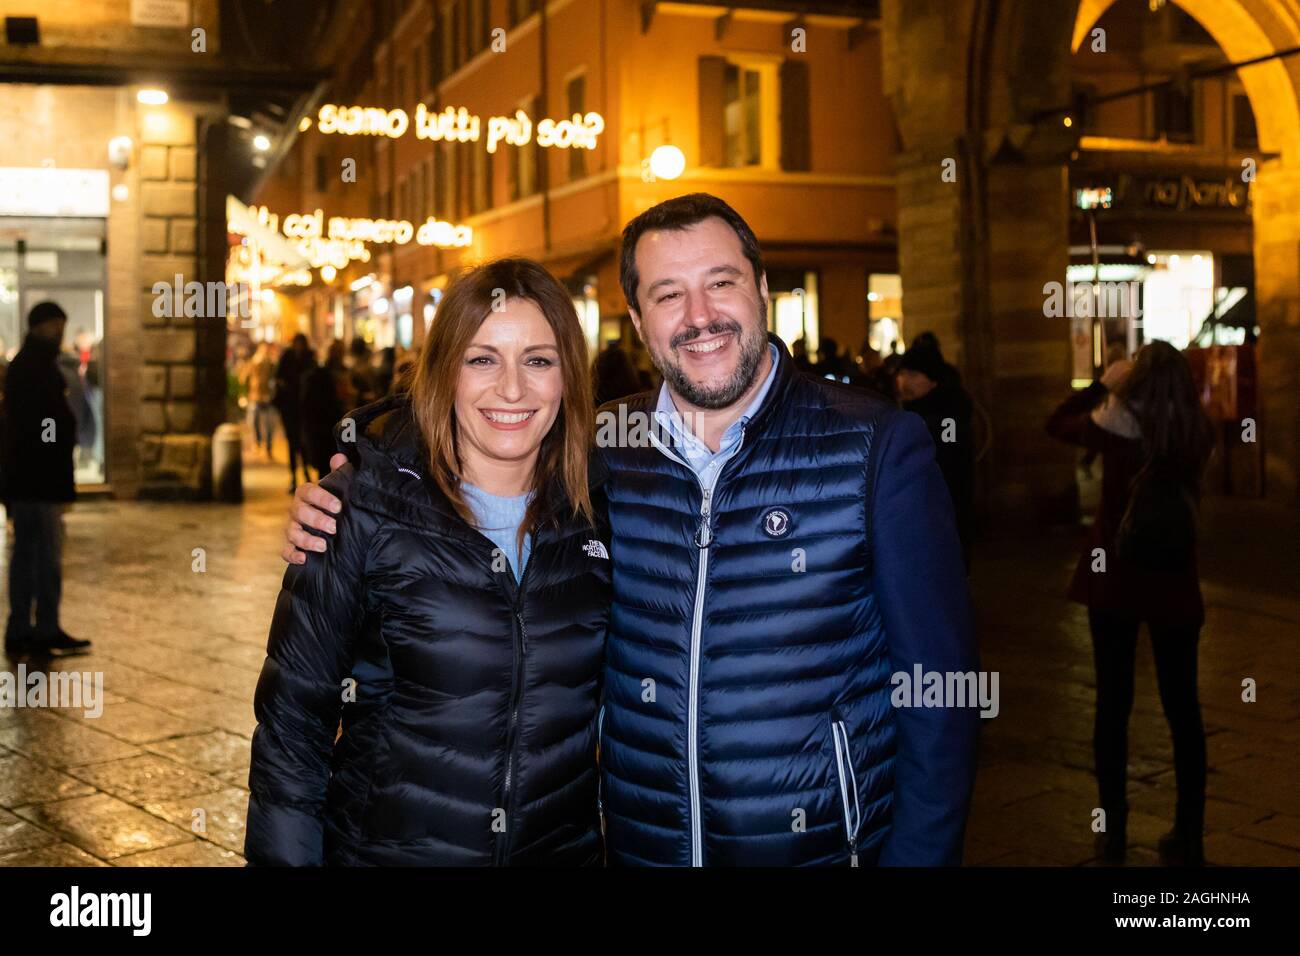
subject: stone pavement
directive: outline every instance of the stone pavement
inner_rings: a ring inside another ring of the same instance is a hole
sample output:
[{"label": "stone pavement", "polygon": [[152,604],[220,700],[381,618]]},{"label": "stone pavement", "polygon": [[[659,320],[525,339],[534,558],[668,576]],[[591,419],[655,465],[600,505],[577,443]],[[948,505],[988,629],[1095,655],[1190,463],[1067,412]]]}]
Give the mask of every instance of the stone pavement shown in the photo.
[{"label": "stone pavement", "polygon": [[[0,865],[241,865],[252,713],[251,702],[283,566],[278,555],[287,499],[284,465],[251,464],[244,470],[248,501],[242,506],[85,501],[68,514],[64,610],[65,628],[96,641],[93,655],[64,661],[62,669],[104,672],[103,715],[90,718],[78,709],[0,709]],[[974,580],[984,668],[1000,672],[1001,713],[983,724],[980,771],[966,849],[968,863],[1000,865],[1079,865],[1094,861],[1091,811],[1096,802],[1091,766],[1092,672],[1085,613],[1061,598],[1076,553],[1073,533],[1047,531],[1031,539],[985,542],[977,551]],[[1300,810],[1295,783],[1300,740],[1297,641],[1300,629],[1299,513],[1256,502],[1231,500],[1208,506],[1203,560],[1209,620],[1202,639],[1201,692],[1211,756],[1206,853],[1214,864],[1300,865]],[[1142,641],[1137,696],[1131,728],[1131,865],[1154,864],[1155,842],[1173,819],[1172,752],[1157,698],[1148,643]],[[1241,702],[1241,680],[1249,676],[1258,682],[1258,703]],[[201,549],[206,570],[196,573],[195,549]]]}]

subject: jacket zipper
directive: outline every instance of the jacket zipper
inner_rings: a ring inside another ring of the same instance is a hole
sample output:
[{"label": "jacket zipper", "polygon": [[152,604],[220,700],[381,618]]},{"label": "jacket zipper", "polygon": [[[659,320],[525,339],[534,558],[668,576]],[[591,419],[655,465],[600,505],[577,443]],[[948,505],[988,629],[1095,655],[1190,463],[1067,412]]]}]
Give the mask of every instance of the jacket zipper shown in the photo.
[{"label": "jacket zipper", "polygon": [[[855,772],[853,767],[848,734],[843,721],[832,720],[831,725],[834,742],[837,767],[837,775],[843,810],[847,845],[850,857],[851,866],[858,867],[857,839],[858,831],[861,823]],[[850,811],[849,791],[852,787],[852,815]]]},{"label": "jacket zipper", "polygon": [[605,706],[601,705],[598,713],[597,730],[597,754],[598,758],[597,777],[598,788],[597,801],[601,835],[605,837],[606,827],[603,806],[603,764],[604,760],[603,739],[603,724],[605,716]]},{"label": "jacket zipper", "polygon": [[703,867],[701,808],[698,762],[698,695],[700,650],[709,549],[712,541],[711,520],[711,501],[718,481],[726,465],[743,447],[746,430],[742,428],[740,438],[730,455],[716,467],[711,485],[706,488],[695,470],[651,434],[651,440],[662,453],[687,469],[696,479],[701,489],[700,523],[695,536],[698,555],[690,650],[690,674],[688,704],[688,772],[690,807],[691,847],[691,867]]},{"label": "jacket zipper", "polygon": [[524,661],[527,652],[526,629],[521,610],[524,592],[523,584],[533,563],[531,558],[516,589],[515,601],[512,610],[512,636],[514,659],[510,707],[511,711],[508,727],[506,748],[507,758],[502,794],[502,806],[506,820],[505,830],[497,836],[494,865],[505,866],[508,858],[513,822],[513,803],[518,736],[518,717],[523,695]]}]

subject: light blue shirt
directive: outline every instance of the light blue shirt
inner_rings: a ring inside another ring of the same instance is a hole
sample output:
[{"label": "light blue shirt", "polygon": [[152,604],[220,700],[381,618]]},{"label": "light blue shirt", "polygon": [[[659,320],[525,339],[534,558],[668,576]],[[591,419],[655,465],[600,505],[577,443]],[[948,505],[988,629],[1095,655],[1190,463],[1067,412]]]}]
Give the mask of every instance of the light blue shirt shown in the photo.
[{"label": "light blue shirt", "polygon": [[666,381],[661,388],[655,413],[656,421],[671,436],[684,460],[696,473],[703,487],[711,489],[721,468],[736,450],[741,440],[743,429],[756,413],[770,389],[775,378],[779,356],[776,345],[769,342],[771,368],[764,382],[742,414],[723,432],[718,451],[714,452],[685,425],[673,401]]},{"label": "light blue shirt", "polygon": [[518,547],[518,530],[524,519],[530,497],[529,493],[516,496],[504,497],[491,494],[463,481],[460,486],[466,502],[474,516],[477,529],[496,545],[508,559],[517,581],[521,581],[531,550],[531,534],[525,534],[522,549]]}]

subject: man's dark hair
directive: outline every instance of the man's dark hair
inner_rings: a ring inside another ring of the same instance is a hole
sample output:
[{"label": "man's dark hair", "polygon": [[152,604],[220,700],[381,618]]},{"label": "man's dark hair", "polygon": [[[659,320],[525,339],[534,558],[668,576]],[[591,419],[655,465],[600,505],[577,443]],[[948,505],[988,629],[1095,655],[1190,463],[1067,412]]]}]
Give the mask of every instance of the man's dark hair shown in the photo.
[{"label": "man's dark hair", "polygon": [[759,244],[752,230],[743,218],[725,201],[710,194],[699,192],[673,198],[657,204],[630,221],[623,231],[620,260],[620,281],[628,306],[639,314],[640,310],[636,295],[640,279],[635,260],[635,252],[638,241],[646,232],[656,230],[682,230],[697,224],[710,217],[717,217],[731,227],[739,239],[744,255],[752,267],[756,289],[761,293],[760,281],[764,270]]},{"label": "man's dark hair", "polygon": [[43,301],[33,306],[28,315],[28,330],[33,329],[44,322],[67,319],[66,313],[59,305],[51,301]]}]

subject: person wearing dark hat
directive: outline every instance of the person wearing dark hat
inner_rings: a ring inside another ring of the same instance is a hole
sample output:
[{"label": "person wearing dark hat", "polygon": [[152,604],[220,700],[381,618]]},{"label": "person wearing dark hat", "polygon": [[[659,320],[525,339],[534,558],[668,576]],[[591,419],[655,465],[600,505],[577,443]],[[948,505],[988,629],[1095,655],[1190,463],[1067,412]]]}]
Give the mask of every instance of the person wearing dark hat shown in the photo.
[{"label": "person wearing dark hat", "polygon": [[75,499],[73,455],[78,425],[66,397],[67,384],[57,362],[68,317],[57,304],[46,301],[33,306],[28,316],[28,335],[9,367],[4,388],[6,421],[4,447],[4,502],[14,525],[14,548],[9,572],[10,612],[5,635],[5,651],[9,654],[64,654],[84,651],[92,642],[75,639],[62,630],[59,621],[63,508]]},{"label": "person wearing dark hat", "polygon": [[944,360],[937,338],[931,333],[922,333],[901,356],[896,377],[896,389],[902,408],[922,416],[935,446],[936,458],[952,499],[959,537],[968,571],[973,530],[973,496],[974,454],[971,399],[962,387],[957,370]]}]

